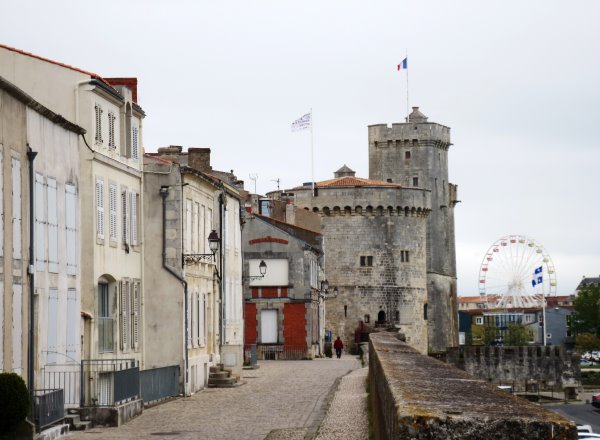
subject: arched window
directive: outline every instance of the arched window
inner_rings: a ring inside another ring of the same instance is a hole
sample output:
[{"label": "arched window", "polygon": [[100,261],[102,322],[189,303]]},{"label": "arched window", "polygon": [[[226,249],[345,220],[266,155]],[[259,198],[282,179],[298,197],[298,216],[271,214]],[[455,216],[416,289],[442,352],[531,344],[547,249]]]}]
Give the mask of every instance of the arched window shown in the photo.
[{"label": "arched window", "polygon": [[386,321],[386,315],[384,311],[382,310],[381,309],[378,313],[378,322],[381,323],[385,323]]}]

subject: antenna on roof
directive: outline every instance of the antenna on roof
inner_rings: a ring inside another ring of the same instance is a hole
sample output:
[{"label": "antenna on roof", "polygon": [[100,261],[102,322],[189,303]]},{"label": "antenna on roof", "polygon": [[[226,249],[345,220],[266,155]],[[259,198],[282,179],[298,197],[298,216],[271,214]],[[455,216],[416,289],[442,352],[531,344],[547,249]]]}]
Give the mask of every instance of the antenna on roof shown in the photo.
[{"label": "antenna on roof", "polygon": [[250,179],[254,181],[254,194],[256,194],[256,183],[258,178],[258,174],[256,173],[250,173],[249,176]]},{"label": "antenna on roof", "polygon": [[280,186],[280,179],[278,178],[276,179],[271,179],[272,182],[276,182],[277,184],[277,189],[279,192]]}]

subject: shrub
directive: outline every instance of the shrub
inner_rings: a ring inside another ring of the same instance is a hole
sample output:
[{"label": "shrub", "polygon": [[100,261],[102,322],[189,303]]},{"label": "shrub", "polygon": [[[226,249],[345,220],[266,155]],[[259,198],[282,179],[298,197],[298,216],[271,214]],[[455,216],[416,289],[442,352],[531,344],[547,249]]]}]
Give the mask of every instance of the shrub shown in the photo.
[{"label": "shrub", "polygon": [[23,379],[17,373],[0,373],[0,431],[5,431],[23,421],[26,417],[28,413],[30,403],[28,389]]},{"label": "shrub", "polygon": [[332,350],[332,343],[330,342],[325,342],[324,347],[324,353],[326,357],[331,358],[332,358],[333,353]]}]

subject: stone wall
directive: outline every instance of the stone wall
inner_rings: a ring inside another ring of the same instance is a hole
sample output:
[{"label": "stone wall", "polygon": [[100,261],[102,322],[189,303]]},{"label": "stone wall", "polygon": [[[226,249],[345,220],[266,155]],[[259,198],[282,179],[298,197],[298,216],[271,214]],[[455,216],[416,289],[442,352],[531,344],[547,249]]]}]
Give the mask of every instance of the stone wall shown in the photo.
[{"label": "stone wall", "polygon": [[483,380],[478,379],[452,366],[421,354],[398,339],[395,333],[380,332],[370,334],[369,353],[369,384],[375,434],[375,439],[443,439],[447,440],[512,439],[577,439],[576,426],[557,414],[501,390]]},{"label": "stone wall", "polygon": [[526,389],[526,384],[534,382],[542,387],[571,387],[580,385],[580,377],[579,358],[570,354],[562,347],[557,346],[515,347],[485,347],[463,346],[448,350],[446,360],[453,365],[483,380],[496,384],[503,384],[512,385],[517,389]]}]

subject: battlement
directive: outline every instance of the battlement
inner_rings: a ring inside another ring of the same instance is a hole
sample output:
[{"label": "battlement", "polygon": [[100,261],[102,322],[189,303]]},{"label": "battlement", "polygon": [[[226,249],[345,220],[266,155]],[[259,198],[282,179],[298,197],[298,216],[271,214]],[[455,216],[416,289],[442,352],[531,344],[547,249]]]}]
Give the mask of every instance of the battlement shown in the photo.
[{"label": "battlement", "polygon": [[446,149],[451,145],[450,128],[440,124],[427,122],[425,123],[395,123],[390,126],[383,124],[368,126],[369,145],[377,147],[412,146],[435,146]]},{"label": "battlement", "polygon": [[[312,207],[312,211],[322,216],[347,216],[351,215],[366,216],[391,216],[418,217],[424,217],[428,216],[430,209],[420,207],[396,206],[397,207],[389,206],[385,207],[380,205],[375,207],[370,205],[364,206],[359,205],[353,206],[335,206]],[[307,210],[310,208],[304,208]]]}]

